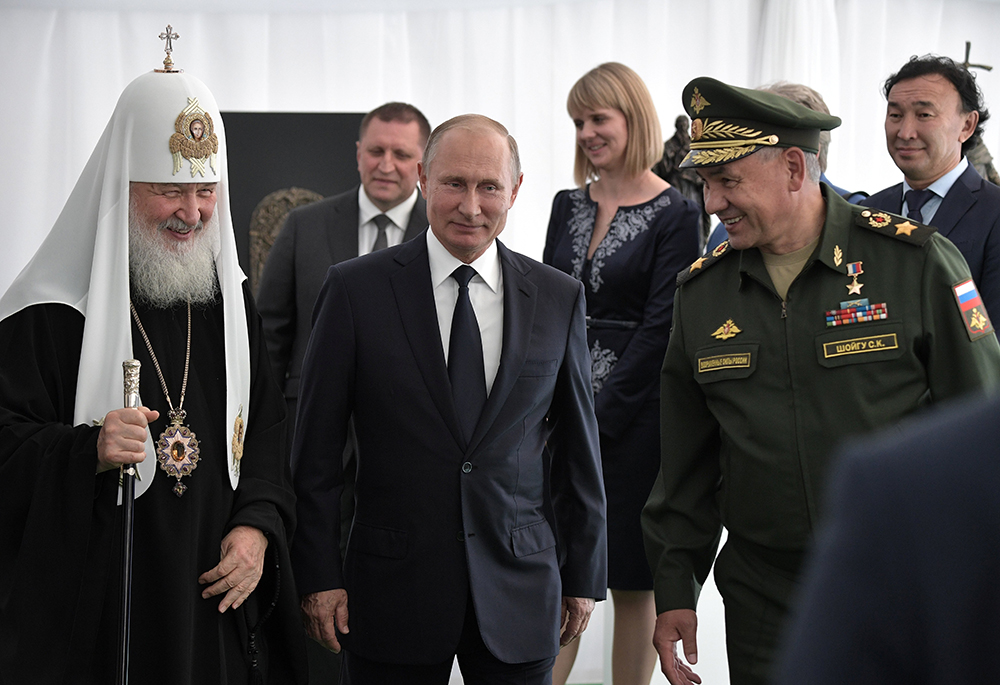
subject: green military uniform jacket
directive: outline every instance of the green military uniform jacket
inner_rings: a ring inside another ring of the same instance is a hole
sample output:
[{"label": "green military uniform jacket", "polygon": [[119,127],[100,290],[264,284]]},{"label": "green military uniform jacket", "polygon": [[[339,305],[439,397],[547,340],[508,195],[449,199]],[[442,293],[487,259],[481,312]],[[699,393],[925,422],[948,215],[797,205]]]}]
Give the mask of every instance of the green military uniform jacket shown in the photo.
[{"label": "green military uniform jacket", "polygon": [[[961,311],[954,287],[971,278],[965,261],[955,246],[932,229],[896,216],[850,205],[823,185],[828,212],[818,247],[789,288],[785,303],[775,291],[759,250],[731,251],[726,243],[679,275],[671,337],[661,373],[661,472],[642,516],[647,552],[654,574],[657,612],[681,608],[694,609],[698,592],[714,560],[723,524],[732,535],[775,552],[804,550],[818,519],[833,450],[846,437],[888,426],[925,405],[998,384],[1000,377],[1000,346],[989,322]],[[826,313],[860,297],[884,306],[888,318],[828,327]]]}]

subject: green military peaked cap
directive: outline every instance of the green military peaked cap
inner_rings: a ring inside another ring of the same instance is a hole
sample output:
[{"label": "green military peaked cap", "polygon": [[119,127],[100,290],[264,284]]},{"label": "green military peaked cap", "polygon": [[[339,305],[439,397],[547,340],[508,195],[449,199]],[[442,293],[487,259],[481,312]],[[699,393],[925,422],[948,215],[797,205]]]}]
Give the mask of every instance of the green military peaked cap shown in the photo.
[{"label": "green military peaked cap", "polygon": [[838,127],[842,123],[840,118],[812,110],[774,93],[731,86],[709,77],[699,77],[688,83],[683,92],[682,102],[691,120],[691,150],[679,166],[683,168],[713,166],[728,163],[749,155],[765,147],[797,147],[813,153],[818,152],[820,131]]}]

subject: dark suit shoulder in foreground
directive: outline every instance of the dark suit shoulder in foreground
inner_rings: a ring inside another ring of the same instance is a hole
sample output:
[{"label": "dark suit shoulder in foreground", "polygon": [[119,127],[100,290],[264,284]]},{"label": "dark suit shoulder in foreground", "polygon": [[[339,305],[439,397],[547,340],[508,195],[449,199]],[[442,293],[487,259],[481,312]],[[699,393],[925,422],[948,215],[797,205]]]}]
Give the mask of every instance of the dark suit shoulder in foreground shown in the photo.
[{"label": "dark suit shoulder in foreground", "polygon": [[847,449],[833,489],[833,514],[817,545],[795,625],[791,628],[780,681],[783,685],[852,683],[859,684],[979,683],[996,682],[1000,674],[1000,581],[1000,427],[995,420],[1000,410],[1000,398],[975,397],[919,423],[911,422],[902,440],[896,431],[875,442],[857,443]]}]

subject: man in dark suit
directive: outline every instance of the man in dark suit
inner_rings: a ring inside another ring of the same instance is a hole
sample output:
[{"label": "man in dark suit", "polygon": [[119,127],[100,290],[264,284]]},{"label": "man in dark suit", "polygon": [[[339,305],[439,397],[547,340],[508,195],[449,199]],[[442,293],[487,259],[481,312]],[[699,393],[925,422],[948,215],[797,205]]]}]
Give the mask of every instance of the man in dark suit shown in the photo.
[{"label": "man in dark suit", "polygon": [[[362,120],[357,143],[357,161],[361,184],[351,190],[290,212],[265,264],[257,300],[264,326],[264,333],[274,373],[284,393],[289,417],[287,440],[291,449],[301,367],[312,326],[312,310],[329,266],[419,236],[427,226],[425,202],[417,190],[417,168],[431,127],[422,113],[410,104],[390,102],[368,113]],[[308,647],[311,683],[336,683],[341,660],[311,642]],[[343,454],[348,484],[342,498],[342,518],[348,531],[353,510],[353,475],[356,464],[356,446],[353,434],[348,440]]]},{"label": "man in dark suit", "polygon": [[[265,264],[257,300],[275,375],[284,390],[291,418],[295,416],[300,372],[310,332],[313,307],[329,266],[415,237],[427,227],[425,202],[417,190],[417,168],[431,127],[421,112],[410,104],[391,102],[371,111],[362,119],[357,144],[357,162],[362,184],[343,193],[290,212]],[[383,213],[391,221],[385,228],[379,229]]]},{"label": "man in dark suit", "polygon": [[[478,115],[464,115],[442,124],[431,134],[419,173],[431,228],[414,241],[331,267],[317,303],[313,331],[304,363],[293,461],[300,519],[293,564],[309,633],[334,651],[345,647],[345,683],[447,683],[456,653],[467,683],[547,683],[558,648],[581,634],[606,586],[605,504],[585,331],[585,299],[579,281],[509,250],[497,241],[522,179],[515,141],[499,123]],[[345,559],[341,564],[338,498],[342,482],[340,455],[353,411],[359,446],[355,516]]]},{"label": "man in dark suit", "polygon": [[1000,537],[996,531],[1000,516],[1000,429],[996,423],[1000,400],[977,397],[911,426],[901,439],[897,430],[874,443],[855,445],[845,451],[833,493],[833,510],[811,563],[796,621],[787,635],[787,650],[779,682],[783,685],[851,683],[855,685],[919,685],[925,683],[994,683],[1000,681],[1000,651],[996,650],[1000,626]]},{"label": "man in dark suit", "polygon": [[963,155],[977,145],[989,116],[974,75],[948,57],[928,56],[914,57],[885,81],[884,92],[888,102],[885,129],[889,154],[904,176],[904,181],[875,194],[859,204],[901,214],[933,226],[956,245],[966,260],[988,312],[1000,312],[1000,189],[982,178]]}]

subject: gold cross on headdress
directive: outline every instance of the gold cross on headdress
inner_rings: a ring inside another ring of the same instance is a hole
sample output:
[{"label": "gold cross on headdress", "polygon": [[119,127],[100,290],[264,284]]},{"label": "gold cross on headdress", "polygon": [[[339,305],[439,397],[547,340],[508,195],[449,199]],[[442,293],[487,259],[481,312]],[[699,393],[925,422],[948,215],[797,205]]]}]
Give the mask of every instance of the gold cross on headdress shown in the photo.
[{"label": "gold cross on headdress", "polygon": [[166,56],[163,61],[164,71],[168,72],[173,71],[173,63],[171,55],[173,47],[172,45],[172,41],[180,38],[179,34],[174,33],[171,25],[166,25],[166,31],[159,34],[159,40],[165,40],[165,50]]},{"label": "gold cross on headdress", "polygon": [[970,41],[966,41],[965,46],[965,59],[961,66],[968,70],[971,68],[979,68],[988,71],[992,71],[992,66],[970,63],[971,43]]}]

